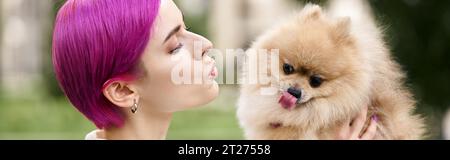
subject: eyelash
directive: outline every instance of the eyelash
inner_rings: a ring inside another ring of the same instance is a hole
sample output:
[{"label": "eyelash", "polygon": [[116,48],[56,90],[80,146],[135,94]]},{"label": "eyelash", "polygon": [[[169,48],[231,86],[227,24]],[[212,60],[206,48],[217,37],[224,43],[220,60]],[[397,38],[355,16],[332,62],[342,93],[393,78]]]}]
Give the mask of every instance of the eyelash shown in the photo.
[{"label": "eyelash", "polygon": [[[174,54],[178,52],[180,48],[181,49],[184,45],[185,44],[179,43],[176,48],[172,50],[168,53],[173,54]],[[185,30],[190,31],[191,27],[187,26],[185,26]]]},{"label": "eyelash", "polygon": [[178,52],[184,45],[185,44],[179,43],[176,48],[172,50],[168,53],[173,54],[174,54]]}]

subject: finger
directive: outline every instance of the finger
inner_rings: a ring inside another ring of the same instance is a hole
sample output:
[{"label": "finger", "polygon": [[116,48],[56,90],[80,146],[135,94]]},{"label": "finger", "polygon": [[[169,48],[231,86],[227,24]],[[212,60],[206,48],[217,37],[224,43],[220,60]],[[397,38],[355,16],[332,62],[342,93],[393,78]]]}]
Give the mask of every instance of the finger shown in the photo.
[{"label": "finger", "polygon": [[336,136],[336,139],[339,140],[343,140],[348,139],[349,133],[349,128],[348,123],[343,123],[343,125],[341,125],[338,129]]},{"label": "finger", "polygon": [[366,129],[365,133],[361,136],[361,140],[373,140],[376,134],[377,128],[377,119],[378,119],[376,115],[375,115],[373,116],[372,116],[369,127]]},{"label": "finger", "polygon": [[345,140],[349,139],[350,135],[350,127],[351,119],[347,119],[349,120],[346,120],[338,127],[337,132],[336,139],[341,140]]},{"label": "finger", "polygon": [[358,115],[354,120],[352,125],[351,128],[350,133],[351,131],[351,137],[359,137],[360,134],[363,129],[365,121],[366,121],[367,113],[367,107],[364,107],[364,108]]}]

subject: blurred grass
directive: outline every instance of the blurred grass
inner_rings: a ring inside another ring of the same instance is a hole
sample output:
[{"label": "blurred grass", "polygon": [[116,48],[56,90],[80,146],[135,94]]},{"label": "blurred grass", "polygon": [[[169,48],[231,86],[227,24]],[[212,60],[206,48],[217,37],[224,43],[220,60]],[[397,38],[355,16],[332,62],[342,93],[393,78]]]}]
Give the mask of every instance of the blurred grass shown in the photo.
[{"label": "blurred grass", "polygon": [[192,110],[176,113],[175,113],[168,135],[167,139],[211,139],[215,140],[238,139],[243,139],[243,132],[239,127],[237,118],[236,117],[236,100],[238,97],[238,88],[233,85],[220,85],[220,93],[217,99],[204,107]]},{"label": "blurred grass", "polygon": [[[28,100],[18,100],[4,99],[0,101],[0,139],[83,139],[86,134],[96,128],[65,99],[59,99],[53,100],[48,98]],[[235,114],[235,101],[237,97],[237,88],[228,86],[221,86],[220,96],[208,105],[192,110],[175,113],[172,122],[167,139],[242,139],[242,132],[238,124]]]},{"label": "blurred grass", "polygon": [[0,113],[1,120],[0,127],[0,139],[82,139],[84,134],[93,129],[94,127],[64,99],[58,100],[25,100],[17,101],[7,100],[1,102]]}]

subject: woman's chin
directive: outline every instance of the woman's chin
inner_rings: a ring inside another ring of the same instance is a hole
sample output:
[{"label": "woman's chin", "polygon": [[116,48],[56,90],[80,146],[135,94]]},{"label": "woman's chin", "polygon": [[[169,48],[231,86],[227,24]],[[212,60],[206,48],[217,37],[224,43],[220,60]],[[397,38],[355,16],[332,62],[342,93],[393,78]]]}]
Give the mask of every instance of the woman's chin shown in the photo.
[{"label": "woman's chin", "polygon": [[189,100],[186,104],[189,104],[185,107],[184,107],[178,111],[202,107],[207,104],[211,102],[217,98],[219,94],[219,86],[217,82],[216,81],[212,81],[212,83],[207,84],[203,84],[202,88],[200,90],[192,91],[198,93],[191,93],[193,94],[197,94]]},{"label": "woman's chin", "polygon": [[198,106],[202,106],[207,104],[211,102],[217,98],[219,94],[219,87],[218,83],[214,80],[213,81],[211,84],[207,84],[207,87],[203,94],[204,95],[201,101],[202,101],[201,104],[197,105]]},{"label": "woman's chin", "polygon": [[219,87],[218,83],[214,80],[213,79],[210,83],[206,84],[205,83],[205,87],[204,89],[206,90],[202,91],[205,93],[203,93],[205,98],[204,99],[204,104],[206,104],[212,101],[218,97],[219,93]]},{"label": "woman's chin", "polygon": [[211,93],[212,99],[215,99],[219,94],[219,85],[214,79],[213,82],[210,87],[209,89]]}]

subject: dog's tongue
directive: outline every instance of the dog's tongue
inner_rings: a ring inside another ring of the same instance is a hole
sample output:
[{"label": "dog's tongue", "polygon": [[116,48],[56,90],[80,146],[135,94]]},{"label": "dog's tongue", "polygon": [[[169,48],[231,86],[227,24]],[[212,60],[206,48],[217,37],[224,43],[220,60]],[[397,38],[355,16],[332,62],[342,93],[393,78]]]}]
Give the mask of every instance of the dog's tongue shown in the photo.
[{"label": "dog's tongue", "polygon": [[285,91],[285,92],[282,93],[282,95],[279,100],[278,103],[280,103],[283,108],[290,110],[294,108],[296,104],[297,100],[297,98],[293,96],[289,93]]}]

